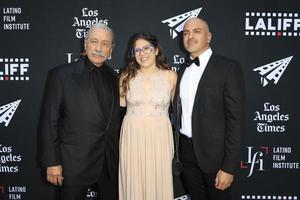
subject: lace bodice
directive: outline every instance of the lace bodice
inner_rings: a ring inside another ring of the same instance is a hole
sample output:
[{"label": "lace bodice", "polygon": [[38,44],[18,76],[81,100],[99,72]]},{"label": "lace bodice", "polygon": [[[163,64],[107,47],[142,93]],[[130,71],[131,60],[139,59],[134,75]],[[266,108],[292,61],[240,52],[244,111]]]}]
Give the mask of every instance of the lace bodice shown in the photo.
[{"label": "lace bodice", "polygon": [[149,75],[145,75],[140,72],[138,72],[136,76],[130,81],[129,86],[130,87],[126,94],[127,110],[127,115],[136,115],[159,116],[164,116],[168,115],[168,109],[170,104],[171,98],[171,84],[163,70],[160,70]]}]

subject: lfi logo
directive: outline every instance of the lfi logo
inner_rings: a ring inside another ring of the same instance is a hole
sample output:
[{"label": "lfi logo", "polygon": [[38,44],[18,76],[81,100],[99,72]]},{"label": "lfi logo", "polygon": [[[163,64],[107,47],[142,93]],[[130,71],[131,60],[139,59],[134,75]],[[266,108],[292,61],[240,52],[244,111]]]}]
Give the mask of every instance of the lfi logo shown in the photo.
[{"label": "lfi logo", "polygon": [[173,39],[177,37],[178,33],[180,33],[183,29],[183,27],[186,21],[191,18],[196,17],[198,16],[202,9],[202,7],[179,15],[169,18],[160,22],[164,23],[163,24],[167,23],[167,24],[170,28],[170,35],[172,38]]},{"label": "lfi logo", "polygon": [[255,167],[257,170],[258,171],[264,171],[264,155],[268,155],[269,153],[269,147],[260,147],[260,150],[258,151],[253,151],[253,147],[247,147],[248,152],[247,157],[247,162],[245,162],[241,161],[240,166],[240,168],[245,169],[249,169],[249,173],[247,177],[249,177],[253,174]]}]

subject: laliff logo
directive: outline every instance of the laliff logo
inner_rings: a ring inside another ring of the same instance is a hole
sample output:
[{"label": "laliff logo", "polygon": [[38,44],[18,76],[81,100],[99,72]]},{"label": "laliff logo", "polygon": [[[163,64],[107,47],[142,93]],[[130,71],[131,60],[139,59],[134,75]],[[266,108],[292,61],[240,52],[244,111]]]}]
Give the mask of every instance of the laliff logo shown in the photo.
[{"label": "laliff logo", "polygon": [[92,25],[100,22],[105,24],[108,25],[108,19],[99,19],[99,11],[98,9],[82,8],[81,11],[81,16],[79,17],[73,17],[74,21],[72,25],[74,27],[76,27],[75,34],[78,39],[86,37],[87,29],[88,27],[89,29]]},{"label": "laliff logo", "polygon": [[4,123],[4,125],[6,128],[9,124],[13,116],[19,105],[21,101],[21,99],[18,100],[7,104],[0,107],[0,123]]},{"label": "laliff logo", "polygon": [[253,147],[247,147],[248,152],[247,157],[247,162],[245,162],[241,161],[240,166],[240,168],[244,169],[248,169],[249,167],[249,173],[247,177],[250,177],[253,173],[255,168],[258,171],[264,171],[264,155],[268,155],[269,153],[269,147],[260,147],[260,150],[258,151],[253,151]]},{"label": "laliff logo", "polygon": [[258,12],[246,12],[245,15],[245,35],[248,36],[266,36],[289,37],[296,37],[300,36],[300,21],[299,14],[297,13],[290,13]]},{"label": "laliff logo", "polygon": [[173,40],[176,36],[177,38],[178,33],[182,31],[183,29],[184,24],[187,20],[191,18],[196,17],[198,16],[202,9],[202,7],[179,15],[169,18],[160,22],[164,23],[163,24],[167,23],[170,28],[170,35],[172,38]]},{"label": "laliff logo", "polygon": [[273,80],[275,85],[276,85],[286,69],[291,60],[292,60],[293,56],[292,56],[285,58],[265,65],[264,65],[260,67],[254,68],[253,71],[258,71],[261,76],[261,83],[263,86],[264,88],[269,82],[269,81]]},{"label": "laliff logo", "polygon": [[29,58],[0,58],[0,81],[9,81],[7,80],[14,81],[25,81],[29,80],[29,76],[27,75],[29,66]]}]

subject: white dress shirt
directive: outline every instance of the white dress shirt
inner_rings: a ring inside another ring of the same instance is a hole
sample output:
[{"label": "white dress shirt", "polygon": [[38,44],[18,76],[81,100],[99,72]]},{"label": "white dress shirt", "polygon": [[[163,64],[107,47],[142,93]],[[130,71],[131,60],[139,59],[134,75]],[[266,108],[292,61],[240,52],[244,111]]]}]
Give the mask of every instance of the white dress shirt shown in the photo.
[{"label": "white dress shirt", "polygon": [[180,132],[190,138],[192,137],[192,114],[194,101],[198,85],[202,75],[209,60],[212,54],[212,52],[211,48],[209,48],[205,51],[199,56],[200,66],[198,66],[194,63],[190,66],[186,68],[181,80],[180,85],[180,93],[179,95],[181,99],[182,109],[181,123],[181,127]]}]

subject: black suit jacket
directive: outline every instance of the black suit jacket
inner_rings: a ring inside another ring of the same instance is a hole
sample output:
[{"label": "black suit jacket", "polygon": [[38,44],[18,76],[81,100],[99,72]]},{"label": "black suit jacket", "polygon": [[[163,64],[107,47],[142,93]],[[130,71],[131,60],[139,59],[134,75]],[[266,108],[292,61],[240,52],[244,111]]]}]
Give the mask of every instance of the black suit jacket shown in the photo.
[{"label": "black suit jacket", "polygon": [[[89,70],[85,65],[84,59],[79,59],[81,60],[60,66],[49,71],[44,94],[41,113],[40,125],[42,137],[42,161],[45,167],[59,165],[63,167],[64,184],[83,185],[92,184],[98,180],[103,164],[107,164],[109,171],[109,177],[114,180],[117,180],[118,169],[119,113],[119,89],[117,79],[112,70],[106,65],[101,66],[105,71],[105,77],[110,87],[109,93],[102,97],[108,99],[110,112],[105,116],[100,111],[99,103],[96,92],[91,85],[89,78]],[[105,121],[105,127],[100,125]],[[105,159],[107,163],[103,163]]]},{"label": "black suit jacket", "polygon": [[[218,55],[212,54],[200,80],[196,93],[194,103],[192,114],[192,136],[193,146],[197,162],[200,168],[207,173],[215,173],[220,169],[232,175],[239,162],[239,157],[241,141],[241,134],[243,130],[244,116],[244,82],[242,70],[239,63]],[[175,108],[177,125],[175,130],[179,131],[181,126],[181,103],[179,93],[181,79],[186,67],[182,66],[178,73],[178,79],[175,96]]]}]

